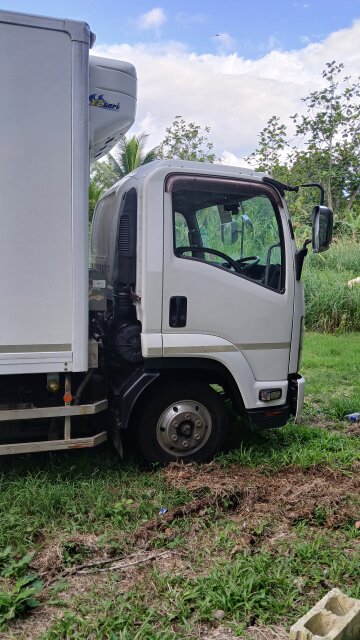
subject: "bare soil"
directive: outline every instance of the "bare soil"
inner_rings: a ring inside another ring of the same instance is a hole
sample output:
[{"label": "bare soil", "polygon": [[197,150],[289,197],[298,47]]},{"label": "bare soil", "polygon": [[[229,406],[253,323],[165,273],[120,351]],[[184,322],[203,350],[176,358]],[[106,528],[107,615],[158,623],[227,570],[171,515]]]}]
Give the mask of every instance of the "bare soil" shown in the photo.
[{"label": "bare soil", "polygon": [[267,474],[262,470],[245,468],[234,465],[224,468],[219,463],[214,462],[203,466],[174,464],[164,469],[169,486],[183,487],[196,494],[208,493],[206,500],[211,501],[216,497],[219,505],[225,505],[230,500],[228,506],[236,516],[248,521],[254,521],[269,517],[290,525],[301,520],[312,522],[316,516],[316,512],[322,506],[325,516],[324,527],[335,528],[347,522],[358,520],[359,512],[358,498],[360,494],[360,464],[354,469],[354,473],[350,476],[333,471],[325,467],[318,467],[305,470],[297,468],[289,468]]}]

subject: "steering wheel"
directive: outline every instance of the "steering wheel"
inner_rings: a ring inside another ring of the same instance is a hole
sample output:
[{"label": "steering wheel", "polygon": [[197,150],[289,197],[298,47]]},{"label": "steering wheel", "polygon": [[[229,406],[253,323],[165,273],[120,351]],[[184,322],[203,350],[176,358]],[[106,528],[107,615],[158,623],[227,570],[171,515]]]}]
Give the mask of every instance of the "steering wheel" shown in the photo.
[{"label": "steering wheel", "polygon": [[[260,257],[258,256],[247,256],[236,260],[236,262],[239,266],[243,264],[244,263],[246,267],[250,267],[254,266],[258,264],[260,260]],[[245,264],[248,263],[249,261],[249,264]]]},{"label": "steering wheel", "polygon": [[184,246],[176,248],[175,253],[180,256],[186,252],[190,251],[194,253],[209,253],[213,255],[219,256],[219,257],[224,259],[237,273],[240,273],[240,268],[238,264],[234,259],[222,252],[215,249],[190,245],[191,246],[184,247]]}]

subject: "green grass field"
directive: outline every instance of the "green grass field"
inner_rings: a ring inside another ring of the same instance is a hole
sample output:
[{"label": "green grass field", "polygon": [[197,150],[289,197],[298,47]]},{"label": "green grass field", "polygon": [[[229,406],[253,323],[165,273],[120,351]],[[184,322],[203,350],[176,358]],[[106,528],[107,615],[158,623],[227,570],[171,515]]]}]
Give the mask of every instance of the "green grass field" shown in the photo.
[{"label": "green grass field", "polygon": [[355,331],[360,331],[360,285],[348,288],[348,282],[360,275],[360,243],[354,241],[336,239],[327,252],[318,254],[309,254],[304,263],[303,279],[305,288],[306,314],[306,325],[308,330],[341,333]]},{"label": "green grass field", "polygon": [[[2,459],[0,502],[1,549],[0,612],[4,638],[52,640],[59,639],[162,640],[212,637],[213,629],[230,630],[227,638],[250,635],[258,625],[278,625],[285,630],[333,586],[360,598],[359,568],[360,564],[359,532],[354,523],[360,520],[359,478],[360,426],[343,422],[344,413],[360,410],[359,362],[360,342],[357,334],[326,335],[313,333],[306,336],[303,369],[307,382],[307,397],[303,423],[262,434],[244,434],[236,422],[233,447],[210,464],[144,469],[135,457],[120,463],[110,448],[104,447],[95,451],[26,456]],[[159,517],[160,508],[165,507],[168,513]]]}]

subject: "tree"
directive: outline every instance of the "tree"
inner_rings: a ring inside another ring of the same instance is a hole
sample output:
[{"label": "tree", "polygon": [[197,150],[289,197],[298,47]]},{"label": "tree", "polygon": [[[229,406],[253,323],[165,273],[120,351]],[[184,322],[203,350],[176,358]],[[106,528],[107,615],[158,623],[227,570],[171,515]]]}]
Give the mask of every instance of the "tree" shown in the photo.
[{"label": "tree", "polygon": [[[302,101],[306,106],[306,113],[292,116],[295,126],[295,137],[296,145],[291,151],[286,139],[286,130],[276,115],[269,119],[265,128],[260,132],[258,148],[247,158],[254,163],[257,169],[270,172],[275,178],[293,185],[299,185],[306,182],[319,182],[324,185],[327,204],[333,209],[336,216],[338,229],[355,235],[360,232],[360,78],[352,79],[344,74],[344,65],[333,61],[326,64],[322,76],[325,81],[325,88],[311,92]],[[298,194],[288,192],[287,199],[292,214],[298,222],[309,222],[309,215],[314,203],[315,193],[314,189],[301,189]],[[281,161],[281,155],[288,149],[287,158]]]},{"label": "tree", "polygon": [[129,138],[123,136],[104,161],[95,163],[92,172],[92,179],[96,184],[100,185],[105,189],[109,188],[120,179],[140,166],[149,163],[157,158],[157,147],[145,152],[145,146],[148,135],[142,132],[140,135],[134,135]]},{"label": "tree", "polygon": [[98,184],[93,180],[94,179],[90,180],[89,189],[89,222],[91,222],[97,202],[101,195],[104,190],[103,187]]},{"label": "tree", "polygon": [[176,116],[172,124],[165,129],[166,134],[162,142],[158,148],[158,157],[165,159],[173,159],[190,160],[213,163],[215,159],[215,155],[213,152],[213,143],[208,140],[207,135],[210,131],[209,127],[202,128],[193,122],[188,123],[180,116]]},{"label": "tree", "polygon": [[93,165],[91,172],[91,177],[89,189],[89,217],[91,222],[97,201],[101,194],[123,177],[140,166],[149,163],[157,158],[157,149],[154,148],[145,153],[145,146],[148,135],[142,132],[139,136],[134,135],[129,138],[123,136],[111,152],[107,156],[105,160],[97,162]]},{"label": "tree", "polygon": [[303,100],[307,108],[306,115],[294,114],[293,119],[296,126],[296,135],[300,142],[295,158],[295,163],[307,159],[312,160],[313,174],[318,180],[324,183],[328,203],[341,217],[348,210],[352,209],[359,197],[360,178],[360,77],[353,81],[350,76],[344,76],[344,64],[333,61],[326,64],[322,75],[326,82],[326,86],[320,90],[310,92]]},{"label": "tree", "polygon": [[275,177],[280,179],[279,173],[283,173],[284,168],[280,163],[280,154],[287,145],[286,130],[286,126],[280,123],[280,118],[274,115],[271,116],[266,125],[259,135],[259,141],[257,149],[248,156],[247,161],[256,163],[256,168],[260,171],[270,172]]}]

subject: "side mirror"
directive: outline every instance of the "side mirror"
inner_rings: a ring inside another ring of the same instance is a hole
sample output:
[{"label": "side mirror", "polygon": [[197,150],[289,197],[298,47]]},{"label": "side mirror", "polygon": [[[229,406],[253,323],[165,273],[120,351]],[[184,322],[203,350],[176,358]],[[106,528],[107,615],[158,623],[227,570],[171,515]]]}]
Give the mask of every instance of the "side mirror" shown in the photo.
[{"label": "side mirror", "polygon": [[318,205],[314,207],[312,214],[312,249],[314,253],[322,252],[328,250],[332,240],[333,226],[333,213],[331,209],[322,205]]},{"label": "side mirror", "polygon": [[252,222],[248,215],[244,214],[242,216],[241,214],[242,223],[244,227],[247,226],[252,233],[254,230]]},{"label": "side mirror", "polygon": [[234,244],[237,240],[238,236],[238,225],[237,221],[233,221],[229,222],[221,223],[221,237],[223,245],[230,245]]}]

